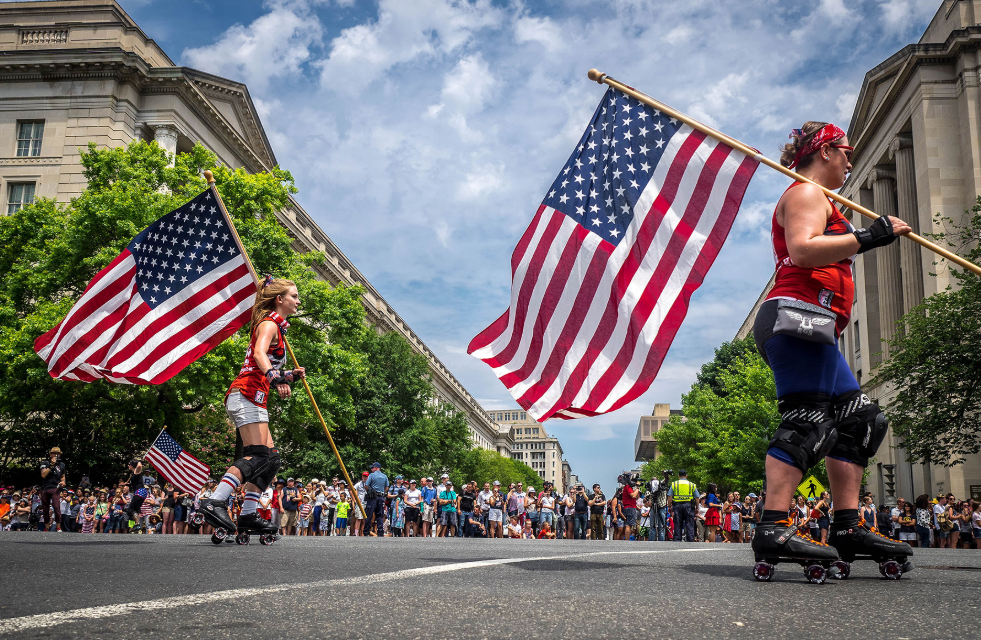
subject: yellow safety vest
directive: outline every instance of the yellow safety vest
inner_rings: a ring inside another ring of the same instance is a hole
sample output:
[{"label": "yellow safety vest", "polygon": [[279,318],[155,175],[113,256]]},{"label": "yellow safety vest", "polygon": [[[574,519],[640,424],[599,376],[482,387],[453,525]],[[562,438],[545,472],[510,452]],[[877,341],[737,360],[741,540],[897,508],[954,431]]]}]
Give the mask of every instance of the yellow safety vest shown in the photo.
[{"label": "yellow safety vest", "polygon": [[694,497],[695,485],[686,479],[680,479],[671,484],[673,497],[672,498],[675,503],[691,502]]}]

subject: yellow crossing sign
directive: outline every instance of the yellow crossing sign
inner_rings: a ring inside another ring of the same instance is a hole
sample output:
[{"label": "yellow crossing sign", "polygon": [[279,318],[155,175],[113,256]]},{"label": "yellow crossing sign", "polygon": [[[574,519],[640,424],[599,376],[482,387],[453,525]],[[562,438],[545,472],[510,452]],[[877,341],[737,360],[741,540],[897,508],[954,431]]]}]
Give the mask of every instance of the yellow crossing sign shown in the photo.
[{"label": "yellow crossing sign", "polygon": [[814,499],[816,500],[820,498],[821,493],[825,491],[825,487],[821,483],[815,476],[812,475],[804,480],[797,488],[798,493],[802,495],[807,499]]}]

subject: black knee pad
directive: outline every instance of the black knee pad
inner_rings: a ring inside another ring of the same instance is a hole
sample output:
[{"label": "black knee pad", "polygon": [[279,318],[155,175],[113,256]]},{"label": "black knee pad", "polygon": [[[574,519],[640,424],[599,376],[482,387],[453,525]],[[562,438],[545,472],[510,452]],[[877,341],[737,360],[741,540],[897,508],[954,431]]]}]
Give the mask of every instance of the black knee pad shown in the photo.
[{"label": "black knee pad", "polygon": [[877,451],[885,437],[888,429],[888,421],[878,405],[859,390],[839,396],[834,403],[836,425],[839,435],[838,442],[829,454],[850,461],[865,467],[870,459]]},{"label": "black knee pad", "polygon": [[838,437],[830,396],[826,394],[808,393],[788,395],[778,400],[778,407],[782,420],[769,444],[787,453],[795,462],[795,466],[805,472],[827,455],[836,444]]},{"label": "black knee pad", "polygon": [[[242,484],[253,482],[256,476],[262,473],[266,465],[270,450],[268,447],[261,445],[251,445],[243,448],[243,457],[235,461],[232,465],[240,470],[242,477]],[[249,459],[245,458],[249,455]]]},{"label": "black knee pad", "polygon": [[269,454],[265,459],[266,463],[264,468],[256,475],[252,481],[261,491],[265,491],[272,483],[275,478],[278,471],[281,467],[281,458],[277,449],[269,449]]}]

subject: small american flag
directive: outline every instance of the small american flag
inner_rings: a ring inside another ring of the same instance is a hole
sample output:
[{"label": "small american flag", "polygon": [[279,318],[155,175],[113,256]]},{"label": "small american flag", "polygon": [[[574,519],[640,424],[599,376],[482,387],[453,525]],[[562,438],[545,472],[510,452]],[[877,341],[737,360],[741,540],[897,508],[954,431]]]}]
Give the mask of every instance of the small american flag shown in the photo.
[{"label": "small american flag", "polygon": [[572,155],[556,179],[512,255],[511,308],[471,341],[467,351],[489,365],[518,403],[536,420],[593,416],[618,409],[648,390],[686,313],[690,298],[721,249],[759,162],[610,87]]},{"label": "small american flag", "polygon": [[201,489],[209,477],[211,468],[184,450],[166,431],[162,431],[159,435],[145,456],[163,477],[182,491],[195,493]]},{"label": "small american flag", "polygon": [[117,383],[162,384],[249,322],[256,283],[219,205],[217,192],[210,188],[197,197],[148,226],[116,258],[95,277],[67,315],[55,328],[35,340],[35,351],[47,363],[49,374],[57,379],[91,382],[102,378]]}]

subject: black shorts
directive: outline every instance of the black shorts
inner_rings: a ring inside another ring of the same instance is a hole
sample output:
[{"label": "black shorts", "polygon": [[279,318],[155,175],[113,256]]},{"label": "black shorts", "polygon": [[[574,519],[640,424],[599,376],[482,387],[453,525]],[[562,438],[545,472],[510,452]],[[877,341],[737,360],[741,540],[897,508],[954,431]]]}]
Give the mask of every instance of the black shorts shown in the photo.
[{"label": "black shorts", "polygon": [[405,523],[408,524],[416,523],[417,524],[421,522],[420,508],[416,507],[412,507],[406,506],[404,513]]}]

